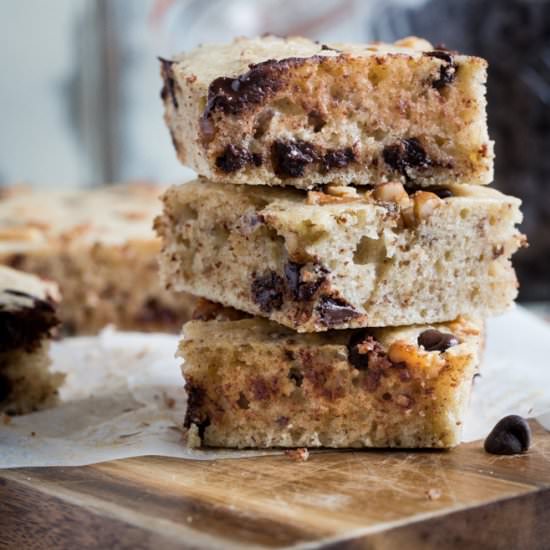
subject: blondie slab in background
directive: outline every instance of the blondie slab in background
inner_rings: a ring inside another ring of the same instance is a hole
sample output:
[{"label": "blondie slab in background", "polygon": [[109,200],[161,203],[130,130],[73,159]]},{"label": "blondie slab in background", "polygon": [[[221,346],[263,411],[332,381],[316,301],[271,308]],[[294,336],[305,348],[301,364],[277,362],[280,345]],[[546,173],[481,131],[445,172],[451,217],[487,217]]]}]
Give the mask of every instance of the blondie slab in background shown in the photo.
[{"label": "blondie slab in background", "polygon": [[59,284],[63,297],[59,313],[66,331],[81,333],[95,332],[111,322],[121,329],[179,331],[191,308],[191,298],[184,295],[175,297],[163,291],[158,281],[157,255],[161,245],[152,230],[152,223],[160,208],[158,197],[163,189],[144,183],[105,187],[98,190],[34,192],[26,188],[15,187],[2,190],[0,197],[0,264],[4,264],[54,280]]},{"label": "blondie slab in background", "polygon": [[59,292],[56,286],[52,283],[42,281],[36,277],[0,266],[0,412],[15,414],[28,413],[52,404],[56,401],[58,389],[65,375],[49,372],[48,342],[51,336],[51,331],[58,323],[55,310]]},{"label": "blondie slab in background", "polygon": [[179,353],[185,360],[183,368],[188,396],[188,407],[185,421],[189,444],[226,447],[424,447],[452,447],[460,442],[461,427],[480,353],[482,323],[463,319],[441,325],[372,330],[334,331],[318,334],[299,334],[264,319],[255,318],[235,321],[193,321],[185,325]]},{"label": "blondie slab in background", "polygon": [[261,185],[288,185],[308,189],[320,183],[378,183],[397,178],[424,186],[459,181],[486,184],[492,180],[493,168],[492,142],[488,139],[485,105],[486,62],[482,59],[436,49],[424,40],[408,38],[394,44],[319,44],[303,38],[284,39],[269,36],[259,39],[238,39],[228,45],[204,45],[171,61],[161,60],[165,116],[179,159],[201,175],[220,181]]},{"label": "blondie slab in background", "polygon": [[504,311],[510,306],[517,293],[517,282],[509,258],[524,241],[515,226],[521,219],[519,200],[485,187],[457,185],[432,190],[438,193],[419,191],[409,195],[399,183],[390,183],[370,191],[363,188],[329,188],[326,193],[254,186],[236,186],[198,181],[171,188],[164,196],[164,214],[156,222],[157,231],[164,238],[160,272],[170,288],[191,293],[256,315],[264,316],[301,332],[365,326],[393,326],[448,321],[462,314],[481,318]]}]

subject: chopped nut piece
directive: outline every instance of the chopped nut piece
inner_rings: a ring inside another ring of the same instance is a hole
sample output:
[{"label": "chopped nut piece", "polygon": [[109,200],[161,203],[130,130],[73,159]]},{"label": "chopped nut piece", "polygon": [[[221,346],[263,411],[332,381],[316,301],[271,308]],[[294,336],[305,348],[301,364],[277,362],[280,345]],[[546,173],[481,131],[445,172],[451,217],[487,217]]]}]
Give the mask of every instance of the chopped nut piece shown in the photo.
[{"label": "chopped nut piece", "polygon": [[424,191],[420,191],[414,194],[414,214],[417,222],[425,221],[430,216],[431,216],[436,207],[444,202],[434,193]]},{"label": "chopped nut piece", "polygon": [[389,182],[374,189],[373,195],[376,200],[387,202],[393,202],[397,203],[401,206],[404,207],[408,206],[410,202],[409,197],[403,186],[400,182]]},{"label": "chopped nut piece", "polygon": [[357,188],[350,186],[345,186],[333,184],[330,184],[325,187],[325,193],[333,196],[340,197],[345,197],[354,198],[358,196]]},{"label": "chopped nut piece", "polygon": [[306,204],[313,205],[338,204],[345,203],[354,202],[362,200],[356,193],[354,194],[338,196],[321,192],[313,191],[308,191],[307,197]]}]

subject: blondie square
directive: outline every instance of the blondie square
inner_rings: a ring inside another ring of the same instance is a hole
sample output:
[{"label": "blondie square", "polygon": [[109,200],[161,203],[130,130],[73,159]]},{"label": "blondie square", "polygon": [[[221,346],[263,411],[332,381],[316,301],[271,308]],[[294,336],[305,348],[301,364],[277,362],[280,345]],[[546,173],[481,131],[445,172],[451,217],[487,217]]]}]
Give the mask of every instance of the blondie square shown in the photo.
[{"label": "blondie square", "polygon": [[120,329],[133,330],[153,330],[179,332],[184,321],[188,319],[193,300],[187,295],[174,296],[164,291],[159,283],[157,257],[161,244],[152,229],[153,220],[160,210],[159,194],[163,191],[160,187],[146,183],[135,183],[126,185],[114,185],[88,190],[70,190],[36,191],[23,187],[4,188],[0,194],[0,263],[56,281],[64,298],[59,311],[65,333],[93,333],[112,323]]},{"label": "blondie square", "polygon": [[460,443],[462,421],[468,402],[473,377],[479,365],[483,326],[481,322],[462,318],[450,323],[394,328],[335,331],[313,334],[300,334],[261,318],[238,320],[191,321],[185,325],[178,354],[185,360],[182,368],[186,383],[188,402],[185,424],[188,444],[194,446],[251,448],[280,447],[428,447],[449,448]]},{"label": "blondie square", "polygon": [[161,62],[165,116],[179,160],[199,174],[220,182],[260,185],[283,185],[306,189],[325,183],[377,184],[396,179],[421,185],[445,184],[458,180],[473,184],[489,184],[493,176],[493,145],[487,133],[485,90],[487,63],[482,59],[434,47],[424,40],[411,37],[392,44],[322,44],[303,38],[282,38],[267,36],[255,39],[240,38],[229,44],[201,46],[192,51]]},{"label": "blondie square", "polygon": [[289,188],[269,188],[261,186],[234,186],[200,180],[171,188],[164,196],[164,213],[156,220],[156,228],[162,238],[161,273],[169,289],[187,292],[256,315],[263,316],[300,332],[310,332],[358,327],[383,327],[450,321],[461,315],[480,318],[503,312],[511,305],[517,293],[517,280],[509,258],[525,242],[515,225],[521,221],[520,201],[487,187],[459,184],[420,190],[392,182],[373,188],[328,186],[322,191],[305,192]]}]

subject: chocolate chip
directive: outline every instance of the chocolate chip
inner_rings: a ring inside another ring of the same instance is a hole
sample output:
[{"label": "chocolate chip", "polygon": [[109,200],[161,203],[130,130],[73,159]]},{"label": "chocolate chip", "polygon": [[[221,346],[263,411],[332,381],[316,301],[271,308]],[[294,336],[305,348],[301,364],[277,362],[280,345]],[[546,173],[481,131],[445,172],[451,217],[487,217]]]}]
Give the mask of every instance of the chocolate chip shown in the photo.
[{"label": "chocolate chip", "polygon": [[382,153],[384,161],[391,167],[406,176],[408,167],[417,168],[425,168],[430,166],[431,162],[421,144],[417,138],[401,139],[398,143],[386,146]]},{"label": "chocolate chip", "polygon": [[186,413],[183,426],[188,429],[193,424],[197,425],[199,438],[203,439],[206,428],[211,424],[210,419],[203,409],[206,397],[206,391],[201,385],[196,383],[189,377],[186,384],[186,389],[188,397]]},{"label": "chocolate chip", "polygon": [[211,423],[210,419],[207,415],[204,419],[198,422],[194,422],[197,427],[198,435],[201,440],[205,439],[204,438],[205,433],[206,429]]},{"label": "chocolate chip", "polygon": [[500,420],[486,438],[484,444],[485,451],[492,454],[503,455],[510,455],[522,453],[529,449],[531,441],[531,431],[528,422],[520,416],[516,415],[509,415]]},{"label": "chocolate chip", "polygon": [[262,163],[262,156],[256,153],[252,154],[244,148],[229,144],[224,149],[221,155],[216,158],[216,167],[226,173],[230,173],[241,169],[247,165],[252,164],[259,167]]},{"label": "chocolate chip", "polygon": [[[286,285],[291,297],[295,301],[307,302],[311,300],[325,281],[330,270],[319,264],[302,264],[292,261],[288,261],[284,268]],[[307,275],[307,280],[304,280],[304,275]]]},{"label": "chocolate chip", "polygon": [[301,387],[304,378],[303,374],[299,368],[295,367],[291,367],[288,374],[288,378],[294,382],[297,387]]},{"label": "chocolate chip", "polygon": [[22,349],[28,352],[34,351],[45,336],[49,336],[51,330],[59,324],[54,307],[49,301],[43,300],[29,294],[15,290],[6,289],[1,292],[9,299],[10,307],[6,308],[0,303],[0,352]]},{"label": "chocolate chip", "polygon": [[360,347],[360,345],[370,336],[366,330],[360,330],[353,333],[350,338],[347,345],[349,363],[358,370],[363,370],[368,368],[369,359],[367,350]]},{"label": "chocolate chip", "polygon": [[438,58],[446,63],[442,64],[439,69],[439,77],[432,81],[432,86],[438,90],[442,89],[446,86],[452,83],[455,79],[458,68],[453,59],[453,56],[447,51],[435,50],[437,51],[424,52],[424,55],[431,57]]},{"label": "chocolate chip", "polygon": [[350,163],[356,160],[355,153],[351,147],[335,150],[331,150],[327,151],[323,157],[322,164],[323,171],[327,172],[333,169],[344,168]]},{"label": "chocolate chip", "polygon": [[239,397],[238,401],[237,399],[237,404],[240,408],[244,410],[249,409],[249,402],[243,392],[240,392]]},{"label": "chocolate chip", "polygon": [[317,161],[318,157],[317,153],[313,145],[302,141],[287,141],[289,142],[275,141],[272,146],[272,161],[275,173],[282,178],[291,178],[304,176],[305,167]]},{"label": "chocolate chip", "polygon": [[178,103],[176,95],[176,85],[173,71],[173,67],[174,61],[169,60],[158,57],[161,64],[161,74],[164,82],[163,86],[161,90],[161,97],[165,102],[168,97],[170,97],[174,107],[176,110],[178,107]]},{"label": "chocolate chip", "polygon": [[328,327],[343,323],[359,316],[359,314],[351,304],[340,298],[336,298],[328,296],[322,296],[316,309],[319,315],[320,321],[323,324]]},{"label": "chocolate chip", "polygon": [[459,344],[459,341],[453,334],[441,332],[435,329],[429,329],[422,332],[418,337],[418,345],[423,347],[427,351],[436,351],[443,352],[451,347]]},{"label": "chocolate chip", "polygon": [[273,310],[280,310],[283,304],[284,288],[284,282],[282,278],[273,271],[267,271],[264,275],[260,276],[255,275],[251,285],[252,299],[260,308],[262,312],[269,313]]}]

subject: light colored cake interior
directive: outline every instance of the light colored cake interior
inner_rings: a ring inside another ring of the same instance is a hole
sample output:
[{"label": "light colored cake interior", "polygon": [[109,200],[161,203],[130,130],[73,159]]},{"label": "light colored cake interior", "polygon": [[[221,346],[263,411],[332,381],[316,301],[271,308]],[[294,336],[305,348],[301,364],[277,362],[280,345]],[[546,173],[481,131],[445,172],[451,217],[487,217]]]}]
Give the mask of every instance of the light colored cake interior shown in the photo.
[{"label": "light colored cake interior", "polygon": [[157,230],[163,239],[161,269],[164,280],[170,289],[189,292],[256,315],[264,316],[302,332],[362,326],[393,326],[444,321],[462,314],[477,317],[500,313],[511,305],[517,293],[517,281],[509,258],[524,242],[515,225],[521,221],[520,201],[488,188],[456,184],[445,189],[452,196],[442,199],[431,192],[416,192],[408,195],[398,183],[399,196],[392,192],[385,198],[385,186],[376,190],[337,188],[325,193],[311,192],[307,195],[296,190],[217,184],[203,180],[172,188],[164,195],[165,213],[156,222]]}]

